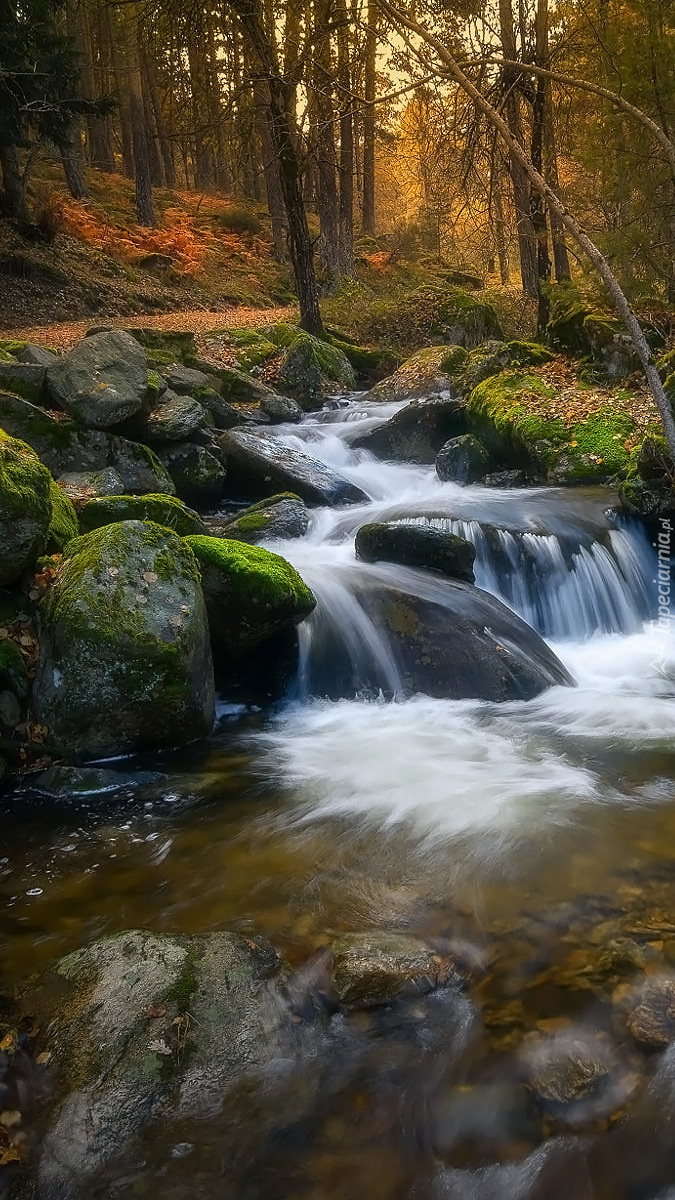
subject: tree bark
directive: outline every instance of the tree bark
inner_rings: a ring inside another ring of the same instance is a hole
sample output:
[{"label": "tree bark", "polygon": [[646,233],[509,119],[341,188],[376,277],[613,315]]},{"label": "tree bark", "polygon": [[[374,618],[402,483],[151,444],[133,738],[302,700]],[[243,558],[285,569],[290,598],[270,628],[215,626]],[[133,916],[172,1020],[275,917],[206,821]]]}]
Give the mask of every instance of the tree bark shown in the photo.
[{"label": "tree bark", "polygon": [[376,223],[375,204],[375,106],[377,38],[377,17],[378,13],[376,0],[368,0],[365,57],[364,99],[365,103],[362,116],[363,128],[363,179],[362,202],[362,227],[365,234],[375,236]]},{"label": "tree bark", "polygon": [[2,168],[4,200],[4,207],[7,215],[21,223],[29,224],[32,218],[29,211],[25,185],[21,171],[18,151],[15,145],[0,143],[0,164]]},{"label": "tree bark", "polygon": [[334,114],[332,98],[332,68],[330,50],[330,35],[322,32],[327,28],[331,16],[332,0],[315,0],[314,11],[314,27],[317,35],[311,83],[314,92],[316,120],[317,202],[320,226],[320,249],[321,263],[325,278],[325,285],[329,290],[335,287],[341,276],[339,206],[337,182],[335,132],[333,118]]},{"label": "tree bark", "polygon": [[271,220],[274,250],[274,256],[277,262],[283,262],[286,256],[285,249],[285,211],[278,166],[271,135],[269,120],[269,98],[264,80],[256,80],[254,87],[256,110],[256,121],[262,148],[264,174],[267,196],[267,205]]},{"label": "tree bark", "polygon": [[493,188],[493,199],[495,216],[494,225],[495,240],[500,273],[500,280],[503,285],[507,285],[510,278],[510,272],[505,233],[506,225],[500,184],[497,180]]},{"label": "tree bark", "polygon": [[[528,178],[518,158],[512,152],[510,170],[518,236],[522,285],[524,293],[537,299],[539,293],[535,239],[530,210],[530,190]],[[507,124],[513,141],[523,147],[523,134],[516,74],[511,73],[504,76],[504,85],[507,90],[505,106]],[[499,0],[500,34],[505,59],[516,60],[516,47],[511,0]]]},{"label": "tree bark", "polygon": [[566,229],[583,251],[601,276],[610,295],[628,330],[641,363],[651,392],[660,415],[671,454],[675,460],[675,418],[655,365],[653,355],[643,331],[606,259],[539,173],[534,168],[523,148],[513,136],[506,121],[466,75],[442,42],[419,23],[393,7],[387,0],[378,0],[379,5],[395,23],[414,32],[432,47],[446,67],[448,76],[458,84],[498,132],[513,157],[517,159],[531,184],[539,190]]},{"label": "tree bark", "polygon": [[340,270],[342,274],[352,275],[354,263],[354,132],[350,61],[349,30],[345,0],[337,0],[336,17],[340,25],[337,35],[338,45],[338,71],[337,78],[340,100],[340,145],[339,168],[340,193],[339,202],[339,234]]},{"label": "tree bark", "polygon": [[70,122],[62,132],[57,142],[66,180],[71,196],[78,201],[88,198],[88,189],[83,172],[80,134],[80,130]]},{"label": "tree bark", "polygon": [[290,250],[301,316],[301,325],[310,333],[321,336],[323,331],[314,266],[311,240],[301,191],[299,163],[292,133],[286,86],[281,75],[274,45],[265,36],[258,0],[229,0],[267,78],[269,90],[269,115],[271,140],[278,159],[280,179],[288,223]]}]

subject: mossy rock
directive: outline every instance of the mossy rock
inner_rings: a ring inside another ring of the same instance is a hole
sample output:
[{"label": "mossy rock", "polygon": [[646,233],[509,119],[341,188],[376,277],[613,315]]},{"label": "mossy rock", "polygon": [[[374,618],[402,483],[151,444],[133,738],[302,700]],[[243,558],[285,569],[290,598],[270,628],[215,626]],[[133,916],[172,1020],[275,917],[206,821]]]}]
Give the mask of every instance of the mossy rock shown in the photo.
[{"label": "mossy rock", "polygon": [[369,563],[381,561],[396,563],[403,566],[428,570],[472,584],[475,579],[473,568],[476,548],[464,538],[428,525],[383,522],[364,525],[357,532],[355,543],[356,558]]},{"label": "mossy rock", "polygon": [[248,508],[239,516],[225,525],[219,536],[236,539],[250,544],[256,544],[264,540],[301,538],[306,534],[309,526],[309,519],[306,506],[300,498],[292,493],[281,493],[258,502]]},{"label": "mossy rock", "polygon": [[172,478],[178,496],[188,505],[200,508],[210,508],[218,504],[223,496],[227,474],[222,462],[203,446],[191,443],[181,443],[161,451],[161,461]]},{"label": "mossy rock", "polygon": [[9,690],[15,694],[20,700],[25,700],[28,694],[29,688],[28,674],[23,656],[15,643],[5,637],[0,643],[0,691]]},{"label": "mossy rock", "polygon": [[276,381],[278,390],[293,397],[308,412],[321,406],[326,392],[335,384],[347,391],[356,387],[356,378],[353,367],[343,350],[329,342],[313,336],[296,326],[279,323],[262,330],[271,342],[284,351],[277,370]]},{"label": "mossy rock", "polygon": [[51,476],[29,445],[8,436],[0,430],[0,587],[14,583],[35,560],[45,547],[48,531],[52,518]]},{"label": "mossy rock", "polygon": [[490,468],[490,457],[480,441],[471,434],[465,434],[447,441],[437,454],[435,462],[436,474],[441,481],[451,481],[464,485],[476,483],[484,477]]},{"label": "mossy rock", "polygon": [[25,340],[9,338],[0,338],[0,351],[10,359],[14,359],[26,348],[29,343]]},{"label": "mossy rock", "polygon": [[50,740],[67,756],[90,758],[185,743],[210,732],[214,714],[214,684],[208,632],[198,564],[188,546],[174,532],[149,522],[128,521],[109,525],[69,542],[49,588],[39,605],[40,655],[34,693],[35,718],[50,729]]},{"label": "mossy rock", "polygon": [[245,372],[251,371],[253,368],[262,366],[278,352],[278,347],[262,333],[254,329],[244,328],[240,329],[228,329],[225,336],[230,344],[234,349],[238,367]]},{"label": "mossy rock", "polygon": [[166,331],[147,328],[129,328],[125,332],[135,339],[151,356],[161,355],[167,357],[171,363],[184,360],[185,356],[196,353],[195,334],[189,331]]},{"label": "mossy rock", "polygon": [[426,399],[442,396],[455,396],[458,392],[458,382],[466,366],[467,352],[462,346],[443,345],[426,348],[411,356],[391,375],[377,383],[363,398],[368,401],[391,402],[399,400]]},{"label": "mossy rock", "polygon": [[122,521],[131,521],[153,522],[173,531],[181,537],[206,532],[205,527],[199,514],[178,499],[161,494],[148,494],[143,496],[121,495],[92,499],[85,504],[79,514],[82,532],[86,533],[110,524]]},{"label": "mossy rock", "polygon": [[33,403],[39,403],[44,397],[45,389],[46,367],[31,363],[24,363],[13,361],[0,361],[0,388],[5,389]]},{"label": "mossy rock", "polygon": [[492,305],[458,287],[428,284],[397,300],[372,304],[367,324],[367,336],[373,340],[395,345],[421,346],[431,342],[457,344],[471,349],[490,339],[504,339],[499,321]]},{"label": "mossy rock", "polygon": [[555,391],[536,374],[507,371],[485,380],[473,390],[467,402],[467,419],[470,427],[496,461],[505,466],[521,467],[558,484],[601,483],[628,470],[629,454],[625,442],[636,430],[632,416],[607,406],[579,421],[550,417],[541,411],[546,401],[555,399]]},{"label": "mossy rock", "polygon": [[554,348],[581,355],[590,353],[591,348],[584,322],[591,311],[572,284],[557,284],[549,289],[548,295],[550,306],[549,320],[546,329],[546,339]]},{"label": "mossy rock", "polygon": [[51,480],[50,491],[52,506],[52,514],[47,536],[47,550],[62,551],[72,538],[79,536],[80,532],[76,510],[71,500],[64,490],[55,481]]},{"label": "mossy rock", "polygon": [[472,351],[466,363],[462,379],[462,388],[467,394],[482,381],[509,367],[521,367],[542,365],[550,361],[553,356],[548,349],[537,344],[519,341],[501,342],[492,340],[485,343]]},{"label": "mossy rock", "polygon": [[184,539],[199,561],[212,638],[231,657],[236,658],[254,648],[279,631],[304,619],[315,606],[315,598],[295,569],[280,556],[263,549],[232,540],[198,536]]}]

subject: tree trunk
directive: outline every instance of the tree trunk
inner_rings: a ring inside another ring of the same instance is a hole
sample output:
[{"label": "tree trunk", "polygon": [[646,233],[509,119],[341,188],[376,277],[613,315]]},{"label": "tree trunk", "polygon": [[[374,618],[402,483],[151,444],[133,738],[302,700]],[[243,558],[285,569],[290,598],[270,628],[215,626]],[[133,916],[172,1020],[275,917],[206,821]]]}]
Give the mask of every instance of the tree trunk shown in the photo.
[{"label": "tree trunk", "polygon": [[600,275],[628,330],[641,363],[651,392],[660,415],[671,454],[675,460],[675,418],[655,365],[653,355],[643,331],[606,259],[561,202],[542,176],[536,171],[519,142],[514,138],[506,121],[474,85],[442,42],[416,21],[397,10],[386,0],[378,0],[381,7],[396,23],[414,32],[433,48],[447,69],[447,73],[463,90],[498,132],[513,157],[518,160],[530,183],[540,191],[565,228],[587,256]]},{"label": "tree trunk", "polygon": [[365,234],[375,236],[376,223],[375,214],[375,107],[377,35],[377,7],[376,0],[368,0],[366,44],[365,53],[364,105],[362,118],[363,124],[363,174],[362,197],[362,227]]},{"label": "tree trunk", "polygon": [[155,221],[152,194],[150,161],[139,52],[137,16],[132,6],[124,15],[123,40],[126,74],[128,82],[128,110],[131,133],[136,200],[136,212],[138,224],[145,226],[155,226]]},{"label": "tree trunk", "polygon": [[340,26],[337,33],[338,49],[338,70],[337,77],[340,99],[340,141],[339,174],[340,187],[339,210],[340,269],[342,274],[352,275],[354,263],[354,136],[352,93],[350,63],[350,45],[345,0],[338,0],[335,14]]},{"label": "tree trunk", "polygon": [[[518,158],[511,154],[511,177],[518,236],[522,284],[524,293],[537,299],[539,293],[535,239],[530,212],[530,190],[528,178]],[[523,139],[519,94],[517,90],[517,75],[510,73],[504,76],[504,84],[507,89],[505,107],[507,123],[513,140],[522,147]],[[499,0],[500,29],[501,39],[505,59],[516,60],[516,49],[511,0]]]},{"label": "tree trunk", "polygon": [[176,185],[176,177],[173,150],[167,124],[159,95],[155,66],[152,56],[148,54],[144,56],[144,62],[150,100],[154,116],[165,179],[167,188],[174,189]]},{"label": "tree trunk", "polygon": [[20,168],[19,154],[15,145],[9,144],[3,144],[0,140],[0,164],[3,176],[4,208],[7,215],[21,223],[29,224],[31,220],[24,180]]},{"label": "tree trunk", "polygon": [[292,133],[286,86],[280,72],[274,44],[267,39],[263,28],[258,0],[229,0],[236,13],[266,76],[269,89],[269,114],[272,143],[278,159],[280,178],[288,224],[290,250],[301,316],[301,325],[309,332],[320,337],[323,333],[311,242],[301,190],[299,163]]},{"label": "tree trunk", "polygon": [[109,35],[115,90],[118,100],[118,109],[122,156],[123,174],[129,178],[134,178],[135,170],[133,146],[133,135],[131,119],[130,88],[120,60],[119,45],[121,40],[126,45],[127,40],[122,22],[128,19],[127,13],[116,19],[111,9],[105,8],[105,17]]},{"label": "tree trunk", "polygon": [[257,79],[254,86],[256,109],[256,120],[262,149],[264,174],[267,196],[267,204],[271,220],[275,260],[280,263],[285,260],[285,211],[278,166],[272,140],[269,122],[269,98],[265,82]]},{"label": "tree trunk", "polygon": [[81,150],[80,130],[70,122],[63,130],[58,140],[58,147],[66,180],[71,196],[77,200],[87,199],[89,193],[83,172]]},{"label": "tree trunk", "polygon": [[500,184],[497,180],[493,189],[493,199],[495,216],[494,225],[495,240],[499,265],[501,283],[506,286],[509,282],[510,274],[505,232],[506,225]]},{"label": "tree trunk", "polygon": [[[544,334],[550,315],[550,303],[546,289],[551,277],[551,264],[548,246],[548,232],[547,209],[544,197],[534,185],[530,189],[530,214],[537,245],[538,305],[537,320],[537,333]],[[547,96],[550,85],[544,76],[537,80],[533,99],[531,159],[536,172],[543,176],[544,142]],[[548,65],[548,0],[538,0],[536,16],[536,40],[535,53],[538,62]]]},{"label": "tree trunk", "polygon": [[328,26],[331,16],[332,0],[316,0],[314,8],[314,26],[317,36],[311,83],[315,96],[317,126],[316,139],[317,175],[317,198],[320,228],[320,255],[327,288],[334,288],[341,276],[339,205],[337,185],[336,154],[330,46],[330,36],[321,32]]}]

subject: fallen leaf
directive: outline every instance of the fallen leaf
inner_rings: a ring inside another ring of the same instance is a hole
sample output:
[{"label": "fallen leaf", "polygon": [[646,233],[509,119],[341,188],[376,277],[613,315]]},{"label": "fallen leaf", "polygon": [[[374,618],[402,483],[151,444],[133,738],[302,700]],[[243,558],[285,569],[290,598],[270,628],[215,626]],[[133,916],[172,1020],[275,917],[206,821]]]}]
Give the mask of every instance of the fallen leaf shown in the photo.
[{"label": "fallen leaf", "polygon": [[6,1129],[10,1129],[21,1122],[21,1113],[17,1110],[6,1110],[1,1112],[0,1113],[0,1125],[4,1126]]},{"label": "fallen leaf", "polygon": [[44,1051],[37,1055],[35,1060],[36,1064],[42,1066],[46,1066],[51,1061],[52,1055],[52,1051]]},{"label": "fallen leaf", "polygon": [[10,1146],[0,1154],[0,1165],[6,1165],[11,1162],[20,1161],[21,1156],[19,1150],[14,1146]]},{"label": "fallen leaf", "polygon": [[163,1039],[154,1039],[148,1043],[148,1049],[162,1056],[172,1056],[173,1052]]},{"label": "fallen leaf", "polygon": [[150,1019],[155,1019],[164,1016],[166,1013],[166,1006],[161,1004],[157,1005],[149,1005],[146,1011],[146,1016]]},{"label": "fallen leaf", "polygon": [[10,1032],[6,1034],[0,1042],[0,1050],[12,1054],[16,1048],[18,1043],[18,1036],[15,1030],[10,1030]]}]

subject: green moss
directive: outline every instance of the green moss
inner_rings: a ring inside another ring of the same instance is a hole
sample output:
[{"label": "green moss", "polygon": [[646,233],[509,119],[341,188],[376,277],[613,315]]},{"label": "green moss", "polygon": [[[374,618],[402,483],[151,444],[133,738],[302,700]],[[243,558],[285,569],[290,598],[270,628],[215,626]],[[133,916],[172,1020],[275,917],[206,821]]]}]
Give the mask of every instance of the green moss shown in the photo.
[{"label": "green moss", "polygon": [[52,504],[52,515],[47,537],[47,548],[61,551],[71,539],[79,536],[79,527],[76,511],[70,499],[63,490],[55,481],[51,480],[50,492]]},{"label": "green moss", "polygon": [[52,478],[31,447],[19,440],[10,438],[0,430],[0,585],[14,582],[43,549],[52,514],[51,490]]},{"label": "green moss", "polygon": [[28,685],[28,676],[23,656],[16,645],[10,640],[6,638],[0,641],[0,690],[8,688],[21,698],[25,697]]},{"label": "green moss", "polygon": [[175,1005],[179,1014],[185,1013],[189,1011],[191,1001],[199,985],[198,966],[202,956],[198,947],[193,943],[188,947],[180,974],[163,999],[166,1003]]},{"label": "green moss", "polygon": [[438,365],[441,372],[451,377],[455,377],[461,373],[465,367],[468,359],[468,352],[463,346],[454,346],[443,356]]},{"label": "green moss", "polygon": [[547,339],[553,347],[575,353],[588,353],[591,347],[584,326],[585,319],[589,314],[589,309],[572,284],[562,283],[549,287],[548,292],[550,307],[550,314],[546,332]]},{"label": "green moss", "polygon": [[88,532],[112,523],[130,520],[155,523],[182,536],[204,532],[203,521],[195,511],[176,498],[161,494],[150,493],[142,496],[124,495],[98,498],[88,501],[83,507],[80,513],[80,520],[83,532]]},{"label": "green moss", "polygon": [[158,373],[151,369],[148,373],[148,380],[147,397],[152,406],[159,398],[162,389],[163,381]]},{"label": "green moss", "polygon": [[314,599],[311,592],[295,569],[282,557],[267,550],[232,540],[196,535],[184,539],[202,566],[213,568],[226,574],[234,591],[244,600],[251,596],[258,602],[273,604],[290,597],[300,605],[314,606]]},{"label": "green moss", "polygon": [[1,338],[0,341],[0,349],[10,358],[14,358],[25,349],[29,343],[26,340]]},{"label": "green moss", "polygon": [[249,371],[253,368],[264,364],[276,353],[278,348],[273,341],[260,332],[254,329],[247,328],[245,329],[227,329],[226,334],[228,342],[235,347],[238,366],[243,370]]}]

